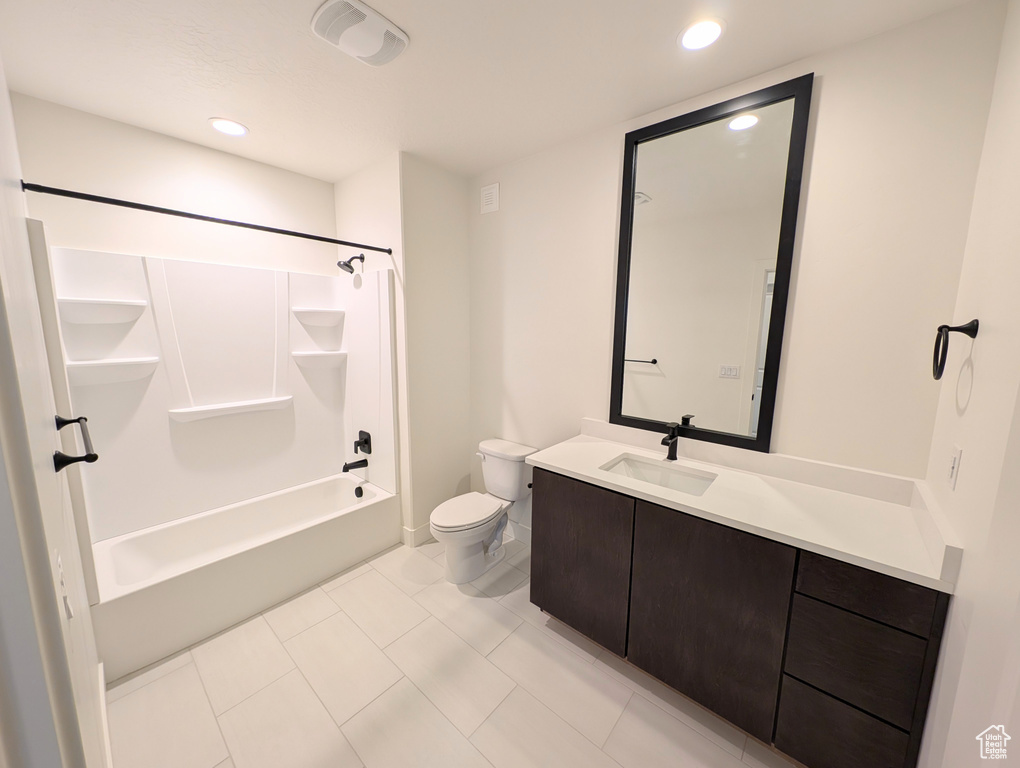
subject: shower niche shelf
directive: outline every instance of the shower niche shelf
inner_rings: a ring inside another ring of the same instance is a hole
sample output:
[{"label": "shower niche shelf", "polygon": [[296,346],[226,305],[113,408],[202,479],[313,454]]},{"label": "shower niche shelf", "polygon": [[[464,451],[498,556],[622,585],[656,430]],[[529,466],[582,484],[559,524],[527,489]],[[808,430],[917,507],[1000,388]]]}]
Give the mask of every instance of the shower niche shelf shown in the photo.
[{"label": "shower niche shelf", "polygon": [[231,402],[169,410],[168,412],[171,419],[178,422],[190,422],[227,415],[262,411],[279,410],[286,408],[293,402],[293,396],[286,396]]},{"label": "shower niche shelf", "polygon": [[132,322],[139,318],[148,305],[147,300],[130,300],[87,298],[72,298],[58,298],[60,318],[68,323],[77,324],[118,324]]},{"label": "shower niche shelf", "polygon": [[298,307],[293,307],[292,312],[302,324],[309,326],[326,327],[339,325],[343,321],[345,310],[328,308]]},{"label": "shower niche shelf", "polygon": [[155,370],[159,362],[159,357],[124,358],[114,358],[79,361],[67,361],[66,367],[70,384],[74,386],[83,386],[124,382],[139,380],[151,375]]},{"label": "shower niche shelf", "polygon": [[292,353],[293,358],[298,365],[304,368],[311,369],[334,369],[342,367],[346,361],[347,357],[347,353],[343,351],[326,351],[319,350],[315,351],[297,351]]}]

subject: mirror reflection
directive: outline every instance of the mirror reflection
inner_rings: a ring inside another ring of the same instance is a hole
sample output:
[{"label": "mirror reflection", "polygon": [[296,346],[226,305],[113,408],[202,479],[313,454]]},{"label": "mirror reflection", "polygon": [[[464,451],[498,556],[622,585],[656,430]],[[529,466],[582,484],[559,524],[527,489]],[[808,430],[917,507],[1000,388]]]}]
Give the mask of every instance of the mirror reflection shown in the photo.
[{"label": "mirror reflection", "polygon": [[795,102],[792,98],[640,143],[636,148],[633,215],[623,373],[622,415],[660,422],[679,421],[682,414],[692,414],[694,427],[752,437],[757,435],[768,336]]}]

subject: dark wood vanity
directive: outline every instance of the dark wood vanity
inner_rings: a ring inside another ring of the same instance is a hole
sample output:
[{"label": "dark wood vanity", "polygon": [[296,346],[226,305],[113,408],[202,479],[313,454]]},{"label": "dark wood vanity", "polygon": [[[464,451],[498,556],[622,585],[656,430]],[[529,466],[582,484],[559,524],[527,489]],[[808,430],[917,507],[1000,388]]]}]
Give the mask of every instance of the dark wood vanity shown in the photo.
[{"label": "dark wood vanity", "polygon": [[751,734],[812,768],[912,768],[916,765],[949,599],[949,595],[541,469],[535,468],[533,484],[532,603]]}]

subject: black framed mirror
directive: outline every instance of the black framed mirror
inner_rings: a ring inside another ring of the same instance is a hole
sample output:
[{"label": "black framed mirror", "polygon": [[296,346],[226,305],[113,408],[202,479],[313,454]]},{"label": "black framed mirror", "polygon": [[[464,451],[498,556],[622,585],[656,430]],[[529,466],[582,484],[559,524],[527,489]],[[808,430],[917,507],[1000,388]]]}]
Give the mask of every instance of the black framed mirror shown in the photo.
[{"label": "black framed mirror", "polygon": [[690,415],[680,430],[680,436],[766,452],[770,447],[801,188],[813,75],[807,75],[628,133],[625,140],[610,414],[610,422],[659,432]]}]

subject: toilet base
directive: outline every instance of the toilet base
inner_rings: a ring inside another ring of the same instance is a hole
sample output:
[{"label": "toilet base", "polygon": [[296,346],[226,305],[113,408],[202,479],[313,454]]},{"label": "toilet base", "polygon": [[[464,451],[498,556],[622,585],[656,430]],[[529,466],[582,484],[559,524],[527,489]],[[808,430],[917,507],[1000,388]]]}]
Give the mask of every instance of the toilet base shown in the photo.
[{"label": "toilet base", "polygon": [[471,547],[471,552],[466,554],[463,559],[457,558],[451,561],[449,547],[447,551],[446,568],[445,575],[448,582],[455,584],[461,584],[473,581],[481,576],[505,558],[505,551],[502,546],[490,555],[485,552],[480,543]]},{"label": "toilet base", "polygon": [[502,544],[507,515],[505,514],[481,536],[479,531],[449,533],[432,530],[436,540],[444,543],[446,550],[446,562],[445,575],[448,582],[455,584],[461,584],[474,581],[505,558],[506,553]]}]

